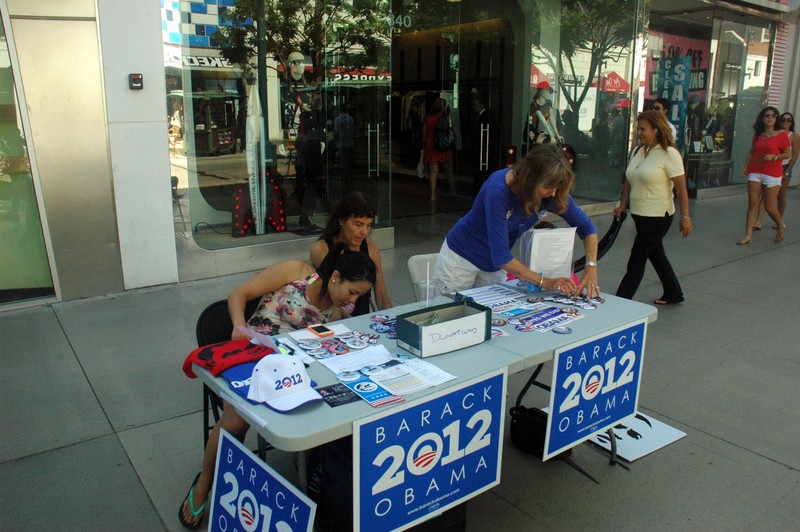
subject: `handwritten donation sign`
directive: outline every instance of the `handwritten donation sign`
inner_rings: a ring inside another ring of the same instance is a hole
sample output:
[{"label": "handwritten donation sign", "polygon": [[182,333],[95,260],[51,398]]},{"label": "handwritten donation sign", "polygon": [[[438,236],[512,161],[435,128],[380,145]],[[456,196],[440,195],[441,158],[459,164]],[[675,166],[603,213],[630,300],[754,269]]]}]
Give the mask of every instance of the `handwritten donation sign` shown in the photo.
[{"label": "handwritten donation sign", "polygon": [[505,369],[471,380],[454,390],[444,391],[390,412],[354,422],[354,530],[393,530],[410,526],[429,518],[487,490],[499,483],[502,451],[507,370]]},{"label": "handwritten donation sign", "polygon": [[646,332],[646,319],[555,351],[554,369],[550,399],[548,423],[545,444],[544,461],[588,439],[596,433],[607,429],[636,413],[638,401]]},{"label": "handwritten donation sign", "polygon": [[316,504],[262,461],[225,430],[221,430],[217,456],[215,476],[209,521],[209,531],[272,531],[285,532],[302,530],[312,532]]}]

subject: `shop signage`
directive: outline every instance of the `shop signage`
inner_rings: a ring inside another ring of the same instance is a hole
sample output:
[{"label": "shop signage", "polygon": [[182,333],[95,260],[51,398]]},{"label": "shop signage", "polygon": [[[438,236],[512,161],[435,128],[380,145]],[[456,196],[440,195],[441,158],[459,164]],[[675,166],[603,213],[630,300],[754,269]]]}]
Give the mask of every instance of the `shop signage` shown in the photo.
[{"label": "shop signage", "polygon": [[312,532],[316,508],[315,503],[256,456],[225,430],[221,430],[216,462],[216,470],[209,516],[209,530],[237,530],[251,532],[258,530],[291,530]]},{"label": "shop signage", "polygon": [[646,332],[646,319],[557,350],[555,356],[545,447],[544,461],[588,439],[598,432],[606,430],[636,413],[638,401]]},{"label": "shop signage", "polygon": [[499,371],[467,382],[454,390],[449,390],[399,408],[354,423],[354,530],[393,530],[406,527],[426,519],[497,485],[500,479],[506,386],[506,368]]},{"label": "shop signage", "polygon": [[679,151],[683,151],[689,93],[692,58],[688,56],[674,57],[664,58],[659,61],[659,68],[658,97],[670,100],[671,108],[668,117],[669,121],[676,127],[677,131],[676,143]]}]

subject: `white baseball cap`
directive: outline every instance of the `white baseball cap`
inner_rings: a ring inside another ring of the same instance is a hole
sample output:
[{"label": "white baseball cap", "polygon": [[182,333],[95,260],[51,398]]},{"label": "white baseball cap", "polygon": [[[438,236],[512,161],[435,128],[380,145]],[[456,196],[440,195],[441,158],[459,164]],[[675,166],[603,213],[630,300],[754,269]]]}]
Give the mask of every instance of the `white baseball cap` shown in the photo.
[{"label": "white baseball cap", "polygon": [[322,400],[321,396],[312,386],[312,382],[306,371],[304,364],[294,357],[283,354],[271,354],[261,359],[254,368],[247,398],[254,401],[264,403],[271,408],[280,412],[288,412],[307,403]]}]

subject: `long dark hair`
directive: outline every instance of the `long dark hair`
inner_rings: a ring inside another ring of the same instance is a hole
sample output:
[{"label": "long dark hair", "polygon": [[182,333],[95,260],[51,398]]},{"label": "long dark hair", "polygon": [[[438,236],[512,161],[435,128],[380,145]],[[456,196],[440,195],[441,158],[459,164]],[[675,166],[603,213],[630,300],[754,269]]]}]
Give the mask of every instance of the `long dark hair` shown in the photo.
[{"label": "long dark hair", "polygon": [[791,119],[789,130],[793,133],[794,133],[794,117],[792,113],[787,111],[788,112],[781,113],[780,115],[781,123],[783,117],[788,115]]},{"label": "long dark hair", "polygon": [[367,196],[361,192],[355,191],[347,194],[338,201],[332,210],[322,234],[319,239],[325,241],[331,249],[332,248],[334,238],[338,236],[341,231],[342,223],[352,217],[362,217],[374,219],[377,213],[375,208]]},{"label": "long dark hair", "polygon": [[374,286],[376,279],[376,266],[370,257],[366,253],[350,251],[345,243],[340,243],[333,246],[318,268],[317,272],[322,283],[321,295],[326,295],[328,291],[328,284],[334,272],[338,271],[343,280],[353,282],[367,280]]},{"label": "long dark hair", "polygon": [[512,190],[524,209],[526,215],[538,214],[543,199],[540,195],[539,188],[557,188],[556,196],[552,200],[555,206],[552,210],[560,214],[566,210],[568,202],[568,198],[574,179],[574,173],[570,163],[555,144],[548,143],[534,146],[513,169],[514,181],[511,186]]},{"label": "long dark hair", "polygon": [[[765,128],[763,122],[765,112],[771,111],[775,114],[776,118],[776,126],[777,124],[777,120],[780,115],[780,113],[776,107],[772,106],[767,106],[761,110],[756,119],[753,125],[754,136],[753,137],[754,144],[758,136],[765,132]],[[774,129],[778,129],[777,127]]]}]

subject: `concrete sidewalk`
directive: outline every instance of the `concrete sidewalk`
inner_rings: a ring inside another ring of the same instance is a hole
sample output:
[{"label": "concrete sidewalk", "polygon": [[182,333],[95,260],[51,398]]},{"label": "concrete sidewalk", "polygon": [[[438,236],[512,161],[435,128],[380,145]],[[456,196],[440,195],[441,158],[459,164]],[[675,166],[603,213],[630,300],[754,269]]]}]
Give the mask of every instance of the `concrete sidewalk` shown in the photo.
[{"label": "concrete sidewalk", "polygon": [[[572,458],[601,482],[596,485],[563,463],[542,463],[514,448],[506,437],[501,485],[468,503],[468,530],[795,530],[800,516],[800,395],[797,384],[800,373],[800,282],[800,188],[790,189],[786,241],[776,245],[770,219],[748,247],[734,244],[743,235],[745,195],[691,201],[695,233],[684,241],[674,226],[666,242],[667,252],[681,280],[687,302],[659,309],[658,321],[649,327],[639,409],[687,433],[687,437],[631,464],[630,470],[609,466],[607,459],[585,444],[576,448]],[[195,347],[194,322],[207,303],[222,298],[249,275],[237,275],[0,313],[0,530],[183,530],[175,514],[202,460],[201,384],[186,378],[179,367],[187,353]],[[395,249],[382,252],[391,297],[399,304],[413,301],[405,263],[412,254],[436,252],[456,216],[442,214],[398,221]],[[634,232],[633,224],[626,221],[614,249],[600,262],[600,285],[612,294],[623,274]],[[649,303],[662,293],[651,267],[635,299]],[[268,460],[291,480],[295,475],[290,455],[271,451]],[[546,392],[532,389],[525,403],[530,406],[547,404]],[[528,374],[510,376],[510,398],[514,398]],[[602,234],[610,223],[610,214],[593,218]]]}]

